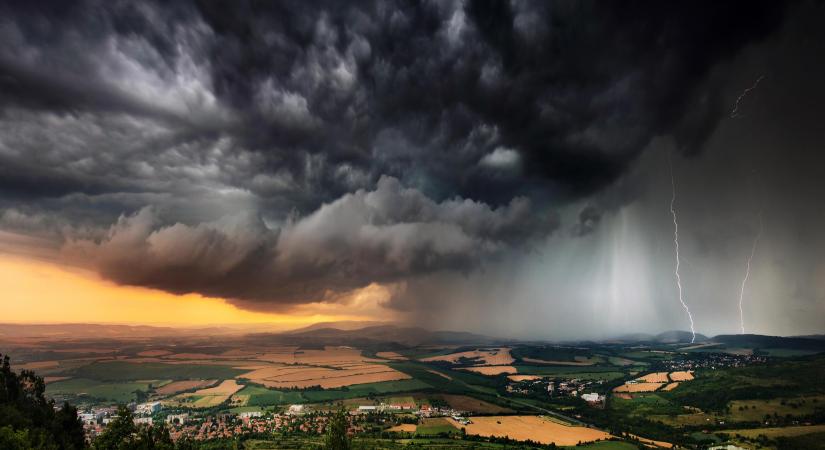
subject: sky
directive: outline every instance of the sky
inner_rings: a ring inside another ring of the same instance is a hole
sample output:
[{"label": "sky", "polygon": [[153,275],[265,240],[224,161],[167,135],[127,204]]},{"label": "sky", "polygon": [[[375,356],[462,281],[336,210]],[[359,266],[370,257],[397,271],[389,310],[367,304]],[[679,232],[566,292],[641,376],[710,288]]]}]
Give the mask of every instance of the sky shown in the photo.
[{"label": "sky", "polygon": [[690,329],[677,287],[674,224],[678,224],[681,297],[699,333],[813,334],[825,332],[825,130],[822,111],[825,73],[825,6],[818,2],[497,1],[349,2],[11,2],[0,3],[0,202],[0,284],[3,321],[204,324],[272,324],[274,329],[333,320],[374,320],[522,338],[603,338],[629,333]]}]

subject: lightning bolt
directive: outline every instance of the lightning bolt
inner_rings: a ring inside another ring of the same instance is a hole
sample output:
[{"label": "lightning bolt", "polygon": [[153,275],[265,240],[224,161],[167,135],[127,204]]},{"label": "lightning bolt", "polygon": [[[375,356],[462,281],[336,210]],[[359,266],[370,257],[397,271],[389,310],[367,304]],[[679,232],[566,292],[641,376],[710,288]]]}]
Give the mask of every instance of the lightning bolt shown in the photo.
[{"label": "lightning bolt", "polygon": [[688,316],[692,335],[691,343],[694,343],[696,336],[693,317],[688,306],[683,299],[683,290],[679,271],[680,265],[677,216],[675,208],[676,194],[676,185],[670,153],[668,153],[668,162],[670,170],[672,189],[672,196],[670,204],[670,209],[673,220],[674,228],[675,262],[675,274],[678,290],[678,299]]},{"label": "lightning bolt", "polygon": [[760,82],[764,77],[762,74],[755,82],[751,87],[745,89],[740,95],[735,102],[734,108],[732,110],[730,116],[731,118],[735,118],[739,116],[739,112],[738,111],[740,102],[746,97],[748,93],[756,88]]},{"label": "lightning bolt", "polygon": [[740,320],[741,334],[745,334],[743,307],[744,294],[747,282],[749,278],[752,260],[754,256],[763,231],[763,226],[762,211],[760,210],[758,214],[759,222],[759,230],[754,239],[752,245],[751,252],[747,260],[745,275],[740,288],[739,304]]}]

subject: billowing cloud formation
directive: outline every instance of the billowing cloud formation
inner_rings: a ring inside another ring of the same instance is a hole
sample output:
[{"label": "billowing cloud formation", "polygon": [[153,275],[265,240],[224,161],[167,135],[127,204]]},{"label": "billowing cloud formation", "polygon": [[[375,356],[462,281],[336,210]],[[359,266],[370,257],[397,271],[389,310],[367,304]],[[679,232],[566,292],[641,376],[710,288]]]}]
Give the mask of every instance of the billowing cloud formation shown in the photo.
[{"label": "billowing cloud formation", "polygon": [[509,205],[493,209],[485,204],[457,198],[435,203],[416,190],[403,188],[395,178],[383,177],[373,191],[360,190],[324,205],[308,216],[288,222],[281,229],[270,229],[256,216],[238,215],[192,226],[179,223],[163,227],[156,212],[147,207],[130,216],[122,216],[100,241],[78,240],[65,245],[64,252],[75,260],[90,261],[106,276],[120,283],[153,287],[177,293],[195,292],[229,298],[251,308],[270,309],[292,303],[327,300],[375,282],[392,283],[422,275],[445,271],[467,271],[483,261],[517,246],[536,241],[551,233],[557,226],[555,216],[548,217],[534,210],[527,198],[514,198]]},{"label": "billowing cloud formation", "polygon": [[[475,1],[431,2],[130,2],[89,0],[81,3],[7,2],[0,4],[0,172],[0,228],[48,239],[78,262],[83,254],[106,276],[121,283],[221,296],[261,309],[330,298],[372,283],[401,283],[422,276],[455,276],[543,238],[558,227],[555,210],[597,195],[626,174],[653,138],[667,135],[681,152],[696,152],[730,109],[716,70],[780,27],[786,7],[776,2],[751,2],[747,6],[715,1],[661,3]],[[584,237],[597,228],[600,216],[584,212],[574,234]]]},{"label": "billowing cloud formation", "polygon": [[[240,173],[224,172],[221,182],[240,186],[249,174],[264,180],[249,187],[268,199],[300,186],[289,200],[303,211],[389,175],[441,198],[456,194],[497,203],[550,188],[567,196],[588,193],[614,180],[655,134],[672,133],[686,148],[695,148],[715,126],[718,97],[701,81],[714,64],[771,31],[783,17],[776,3],[751,4],[744,11],[737,5],[716,2],[552,3],[476,1],[472,2],[319,4],[290,3],[218,4],[210,2],[168,4],[90,1],[80,5],[5,3],[0,24],[0,97],[4,102],[3,122],[15,121],[28,113],[27,123],[47,126],[37,136],[61,143],[38,151],[71,168],[34,162],[30,153],[17,154],[36,137],[5,143],[1,190],[18,195],[59,195],[140,189],[131,182],[106,178],[112,170],[138,179],[166,166],[200,166],[210,149],[228,141],[236,158],[249,151],[256,164]],[[139,152],[145,164],[123,167],[113,155],[118,137],[128,141],[131,155]],[[511,161],[517,151],[525,172],[519,177],[501,177],[483,167]],[[176,148],[171,162],[157,157]]]}]

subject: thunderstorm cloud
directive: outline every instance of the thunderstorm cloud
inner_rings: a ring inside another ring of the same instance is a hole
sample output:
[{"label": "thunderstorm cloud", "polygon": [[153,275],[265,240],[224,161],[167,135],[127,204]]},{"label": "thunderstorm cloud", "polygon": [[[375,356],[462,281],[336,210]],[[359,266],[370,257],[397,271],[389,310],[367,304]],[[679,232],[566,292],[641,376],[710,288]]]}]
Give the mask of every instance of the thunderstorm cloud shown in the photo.
[{"label": "thunderstorm cloud", "polygon": [[[401,286],[387,307],[414,311],[448,303],[505,304],[530,297],[514,287],[492,299],[487,281],[516,282],[509,269],[568,261],[569,276],[552,276],[554,303],[572,302],[574,286],[590,287],[605,264],[602,250],[618,251],[617,236],[647,235],[650,261],[672,261],[667,243],[648,242],[666,234],[668,223],[637,218],[663,213],[657,200],[664,153],[720,170],[708,160],[714,139],[738,145],[724,127],[732,102],[754,73],[767,73],[760,89],[739,106],[747,113],[736,124],[758,128],[757,94],[768,96],[784,75],[762,70],[771,60],[791,65],[808,59],[802,38],[788,31],[788,21],[805,22],[823,13],[817,5],[774,2],[512,1],[245,2],[155,1],[3,2],[0,6],[0,181],[0,237],[10,236],[0,249],[29,253],[90,268],[116,283],[221,297],[250,310],[284,310],[309,302],[330,302],[373,283]],[[686,257],[727,258],[750,231],[744,214],[724,223],[688,193],[682,206],[703,217],[691,237],[690,213],[685,213]],[[662,297],[670,305],[672,294],[659,285],[634,298]],[[795,296],[818,299],[820,289],[801,281]],[[629,277],[654,277],[653,273],[634,271]],[[725,187],[711,176],[706,186]],[[812,60],[811,80],[821,64]],[[750,154],[769,154],[756,145]]]}]

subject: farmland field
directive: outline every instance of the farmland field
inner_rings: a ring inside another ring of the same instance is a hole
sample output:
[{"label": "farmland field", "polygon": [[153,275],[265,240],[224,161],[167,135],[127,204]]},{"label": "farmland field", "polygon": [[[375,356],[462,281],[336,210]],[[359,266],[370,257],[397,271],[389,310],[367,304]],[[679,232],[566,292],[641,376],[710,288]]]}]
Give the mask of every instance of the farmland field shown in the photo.
[{"label": "farmland field", "polygon": [[300,403],[305,402],[300,391],[281,391],[273,390],[258,386],[248,385],[236,393],[236,396],[249,396],[246,406],[259,406],[278,405]]},{"label": "farmland field", "polygon": [[583,427],[562,425],[554,421],[547,420],[539,416],[481,416],[472,418],[472,424],[463,425],[451,419],[446,419],[458,429],[465,428],[467,433],[483,436],[489,436],[508,437],[519,440],[531,440],[545,444],[555,443],[557,445],[575,445],[580,442],[590,442],[610,438],[609,434],[599,430]]},{"label": "farmland field", "polygon": [[742,429],[726,430],[724,432],[732,436],[739,435],[751,438],[756,438],[762,435],[772,438],[781,437],[779,436],[787,437],[800,436],[808,434],[825,432],[825,425],[814,425],[810,426],[799,426],[787,427],[765,428]]},{"label": "farmland field", "polygon": [[666,383],[669,381],[667,372],[654,372],[656,373],[651,373],[637,378],[637,380],[642,381],[649,383]]},{"label": "farmland field", "polygon": [[624,377],[625,373],[619,371],[614,367],[591,366],[585,367],[563,366],[531,366],[515,365],[518,374],[529,375],[535,375],[549,377],[571,377],[594,380],[611,380]]},{"label": "farmland field", "polygon": [[135,400],[135,390],[147,391],[151,383],[145,382],[126,382],[104,383],[95,380],[77,378],[73,379],[51,383],[47,385],[47,393],[50,395],[66,395],[79,396],[84,395],[90,397],[125,403]]},{"label": "farmland field", "polygon": [[360,384],[382,382],[409,379],[410,377],[387,366],[378,364],[356,364],[338,368],[332,368],[312,366],[295,366],[271,367],[257,369],[242,375],[242,377],[258,384],[273,388],[306,388],[314,386],[319,386],[323,388],[335,388]]},{"label": "farmland field", "polygon": [[213,380],[191,380],[175,381],[164,385],[155,389],[155,393],[159,395],[172,395],[181,392],[195,389],[199,389],[213,385],[217,383],[217,380],[211,379]]},{"label": "farmland field", "polygon": [[243,373],[244,370],[236,369],[230,366],[190,364],[171,364],[152,362],[141,363],[120,361],[107,361],[105,362],[96,362],[74,369],[71,373],[74,377],[106,381],[122,381],[146,379],[170,379],[175,380],[225,378],[232,378]]},{"label": "farmland field", "polygon": [[418,390],[429,388],[430,385],[415,379],[405,379],[407,380],[389,381],[385,382],[361,384],[350,386],[347,388],[339,390],[308,390],[300,392],[308,402],[321,402],[349,398],[366,396],[370,394],[385,394],[401,392],[412,392]]},{"label": "farmland field", "polygon": [[416,432],[417,435],[436,435],[442,433],[457,433],[458,429],[452,425],[452,423],[445,418],[425,418],[422,423],[418,425]]},{"label": "farmland field", "polygon": [[515,361],[510,353],[510,349],[505,347],[501,348],[488,348],[429,357],[420,359],[423,362],[432,362],[436,361],[449,362],[455,364],[465,360],[472,361],[472,365],[486,365],[490,366],[503,365],[508,365]]},{"label": "farmland field", "polygon": [[468,396],[462,395],[441,394],[439,398],[443,399],[450,407],[460,411],[467,411],[479,414],[494,414],[513,413],[511,409],[503,407]]},{"label": "farmland field", "polygon": [[640,392],[652,392],[657,390],[664,385],[662,383],[640,382],[638,383],[628,383],[617,387],[612,391],[619,392],[633,393]]},{"label": "farmland field", "polygon": [[814,397],[794,398],[780,398],[765,400],[735,400],[730,403],[730,411],[729,418],[733,421],[762,421],[765,415],[794,416],[800,416],[810,414],[814,412],[816,408],[825,408],[825,396],[812,396]]}]

